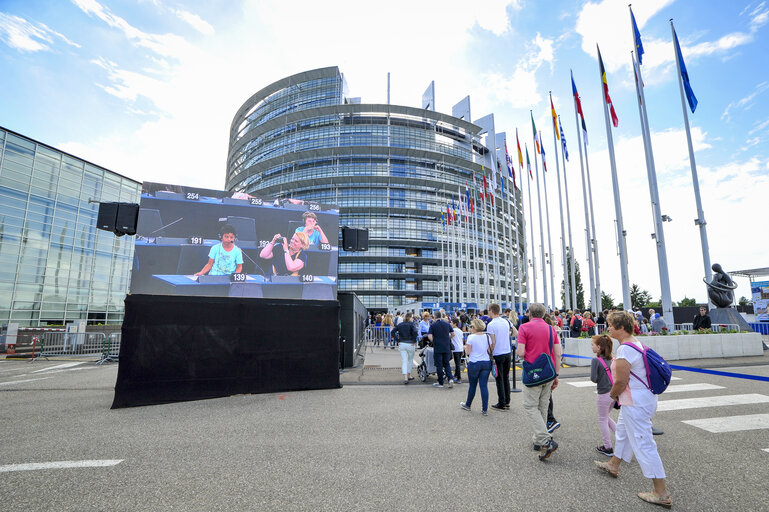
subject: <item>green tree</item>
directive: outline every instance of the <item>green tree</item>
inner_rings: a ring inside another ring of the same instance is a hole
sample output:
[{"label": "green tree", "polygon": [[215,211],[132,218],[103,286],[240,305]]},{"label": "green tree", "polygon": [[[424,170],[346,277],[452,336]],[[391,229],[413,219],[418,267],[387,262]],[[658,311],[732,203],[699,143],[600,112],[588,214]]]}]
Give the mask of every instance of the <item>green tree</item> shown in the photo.
[{"label": "green tree", "polygon": [[647,305],[651,302],[652,298],[648,290],[641,290],[637,284],[633,284],[630,289],[631,307],[633,308],[637,307],[642,308]]},{"label": "green tree", "polygon": [[611,309],[615,307],[613,299],[611,295],[606,293],[602,291],[601,295],[601,308],[602,310],[606,310]]},{"label": "green tree", "polygon": [[747,297],[743,296],[739,298],[738,304],[741,306],[745,306],[751,303],[753,301],[750,301]]},{"label": "green tree", "polygon": [[[577,308],[584,311],[585,305],[584,293],[579,266],[575,259],[575,274],[577,302]],[[566,305],[565,294],[565,284],[567,280],[571,287],[571,255],[570,248],[567,248],[566,260],[567,262],[567,274],[565,277],[566,281],[562,281],[561,288],[561,300],[562,304]],[[574,308],[573,303],[571,308]]]},{"label": "green tree", "polygon": [[693,298],[688,298],[686,295],[682,300],[678,302],[678,306],[681,307],[693,307],[697,305],[696,300]]}]

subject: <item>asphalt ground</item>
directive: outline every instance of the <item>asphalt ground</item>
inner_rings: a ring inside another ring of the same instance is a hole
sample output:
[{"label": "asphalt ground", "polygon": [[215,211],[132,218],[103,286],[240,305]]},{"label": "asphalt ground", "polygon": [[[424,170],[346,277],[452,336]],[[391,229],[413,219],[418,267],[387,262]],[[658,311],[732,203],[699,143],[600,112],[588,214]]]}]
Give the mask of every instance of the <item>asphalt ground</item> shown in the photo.
[{"label": "asphalt ground", "polygon": [[[117,369],[115,364],[97,366],[90,362],[64,368],[65,361],[0,361],[0,427],[4,437],[0,447],[0,508],[5,511],[58,510],[323,510],[504,510],[553,511],[657,510],[635,497],[638,491],[652,490],[636,463],[623,464],[618,480],[596,471],[592,460],[607,460],[593,449],[600,441],[595,404],[595,388],[570,385],[586,381],[587,368],[562,368],[563,381],[554,394],[556,415],[563,426],[554,433],[560,447],[547,462],[540,462],[531,448],[531,432],[522,412],[521,393],[512,395],[512,410],[480,415],[478,395],[470,413],[458,408],[466,396],[467,384],[441,389],[415,381],[404,387],[397,368],[360,368],[342,373],[343,389],[254,395],[110,411]],[[769,402],[658,412],[653,423],[666,434],[656,437],[676,510],[768,510],[769,469],[769,428],[712,433],[682,421],[769,413]],[[768,382],[676,371],[674,385],[712,384],[722,388],[663,394],[659,401],[739,395],[769,395]],[[685,363],[721,366],[720,370],[769,377],[769,356]],[[3,472],[1,468],[17,464],[108,459],[122,461],[114,466]]]}]

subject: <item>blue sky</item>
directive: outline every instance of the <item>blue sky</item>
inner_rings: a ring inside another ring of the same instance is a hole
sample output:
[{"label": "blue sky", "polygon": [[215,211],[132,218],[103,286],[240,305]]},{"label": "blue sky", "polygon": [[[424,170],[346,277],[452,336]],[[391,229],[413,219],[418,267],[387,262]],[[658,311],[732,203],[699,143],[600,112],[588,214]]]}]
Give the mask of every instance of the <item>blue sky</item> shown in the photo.
[{"label": "blue sky", "polygon": [[[304,70],[337,64],[347,78],[351,95],[370,103],[386,102],[386,73],[391,71],[392,103],[418,106],[428,82],[435,79],[437,110],[450,113],[452,106],[469,93],[473,120],[494,112],[497,132],[506,131],[509,139],[518,127],[522,142],[531,145],[530,108],[545,141],[548,155],[553,154],[548,91],[552,91],[556,109],[562,116],[572,159],[567,165],[575,251],[587,282],[583,208],[569,72],[572,68],[585,110],[603,288],[619,301],[622,296],[615,245],[613,200],[595,44],[600,45],[620,125],[613,132],[629,257],[629,280],[660,297],[651,212],[630,57],[632,43],[627,1],[589,2],[504,0],[420,2],[300,1],[208,1],[204,2],[81,0],[64,1],[0,0],[0,124],[133,178],[223,188],[229,126],[235,111],[249,96],[274,80]],[[684,0],[644,0],[633,5],[646,51],[642,70],[663,212],[674,219],[665,225],[673,301],[689,296],[705,301],[702,259],[674,60],[669,20],[673,17],[699,106],[690,119],[713,260],[730,270],[768,266],[769,243],[762,228],[769,188],[769,55],[769,3],[762,1],[725,2]],[[547,175],[557,283],[561,280],[557,188],[551,155]],[[739,279],[738,295],[751,296],[746,280]]]}]

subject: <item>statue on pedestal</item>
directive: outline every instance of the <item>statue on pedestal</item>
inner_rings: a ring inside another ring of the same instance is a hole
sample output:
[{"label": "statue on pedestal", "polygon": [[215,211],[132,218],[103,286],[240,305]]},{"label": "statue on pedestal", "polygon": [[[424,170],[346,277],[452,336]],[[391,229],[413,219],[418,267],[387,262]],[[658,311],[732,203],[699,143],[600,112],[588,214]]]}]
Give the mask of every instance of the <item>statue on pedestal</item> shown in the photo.
[{"label": "statue on pedestal", "polygon": [[721,265],[716,263],[711,266],[714,272],[712,280],[709,284],[704,277],[703,280],[706,284],[710,300],[717,308],[729,308],[734,301],[734,291],[737,287],[729,275],[722,269]]}]

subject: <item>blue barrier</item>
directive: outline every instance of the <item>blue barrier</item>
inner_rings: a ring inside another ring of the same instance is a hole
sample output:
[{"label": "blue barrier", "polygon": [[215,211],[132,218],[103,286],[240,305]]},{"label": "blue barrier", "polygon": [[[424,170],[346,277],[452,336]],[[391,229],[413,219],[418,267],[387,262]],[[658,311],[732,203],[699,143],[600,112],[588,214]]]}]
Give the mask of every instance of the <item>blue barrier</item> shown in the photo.
[{"label": "blue barrier", "polygon": [[749,325],[753,331],[759,333],[763,335],[769,335],[769,322],[757,322],[753,323],[749,323]]},{"label": "blue barrier", "polygon": [[[687,371],[736,378],[769,382],[769,377],[759,376],[755,375],[743,374],[698,368],[670,364],[670,368],[674,370]],[[592,357],[564,354],[561,357],[567,357],[583,359],[593,359]]]}]

